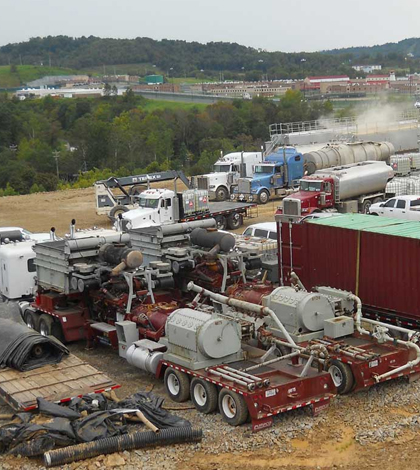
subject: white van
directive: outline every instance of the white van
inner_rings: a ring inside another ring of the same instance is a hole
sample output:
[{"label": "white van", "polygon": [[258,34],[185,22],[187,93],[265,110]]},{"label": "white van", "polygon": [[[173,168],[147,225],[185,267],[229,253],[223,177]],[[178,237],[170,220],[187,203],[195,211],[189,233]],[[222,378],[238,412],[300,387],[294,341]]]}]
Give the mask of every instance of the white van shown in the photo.
[{"label": "white van", "polygon": [[277,240],[277,229],[276,222],[268,222],[264,223],[259,223],[248,226],[242,234],[244,236],[264,238],[268,239]]}]

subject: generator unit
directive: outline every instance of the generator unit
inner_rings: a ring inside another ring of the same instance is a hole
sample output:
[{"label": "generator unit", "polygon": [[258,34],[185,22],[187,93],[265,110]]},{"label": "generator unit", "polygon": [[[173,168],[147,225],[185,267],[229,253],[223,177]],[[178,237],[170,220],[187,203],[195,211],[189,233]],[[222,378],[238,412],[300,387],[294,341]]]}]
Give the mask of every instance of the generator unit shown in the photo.
[{"label": "generator unit", "polygon": [[[296,343],[300,343],[317,338],[321,338],[326,335],[335,338],[354,333],[354,323],[352,318],[343,315],[352,311],[354,307],[351,301],[347,300],[348,292],[327,288],[320,288],[320,292],[309,292],[288,286],[281,286],[262,299],[262,305],[271,309],[279,319]],[[267,323],[270,329],[278,336],[282,336],[281,332],[277,330],[273,321],[268,318]]]},{"label": "generator unit", "polygon": [[241,328],[238,322],[201,311],[188,308],[175,310],[169,317],[166,324],[166,336],[160,339],[160,343],[165,345],[167,349],[163,356],[164,360],[172,361],[182,366],[195,370],[213,366],[222,363],[230,363],[244,359],[241,347]]}]

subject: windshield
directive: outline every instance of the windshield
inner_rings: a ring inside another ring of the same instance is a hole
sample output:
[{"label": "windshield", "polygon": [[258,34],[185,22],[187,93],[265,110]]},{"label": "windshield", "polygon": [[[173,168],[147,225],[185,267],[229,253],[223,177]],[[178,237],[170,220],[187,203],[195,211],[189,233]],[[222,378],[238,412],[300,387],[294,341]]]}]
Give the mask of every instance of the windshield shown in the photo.
[{"label": "windshield", "polygon": [[230,170],[230,166],[229,164],[225,165],[227,164],[222,165],[218,164],[219,165],[214,165],[214,171],[217,172],[229,172]]},{"label": "windshield", "polygon": [[257,174],[272,174],[273,172],[273,168],[272,166],[258,165],[259,166],[255,166],[254,172]]},{"label": "windshield", "polygon": [[300,183],[300,190],[303,191],[315,191],[320,192],[322,187],[322,182],[320,181],[315,181],[301,180]]},{"label": "windshield", "polygon": [[140,207],[155,208],[157,208],[159,204],[159,198],[155,199],[149,199],[142,197],[140,197],[140,202],[139,200]]}]

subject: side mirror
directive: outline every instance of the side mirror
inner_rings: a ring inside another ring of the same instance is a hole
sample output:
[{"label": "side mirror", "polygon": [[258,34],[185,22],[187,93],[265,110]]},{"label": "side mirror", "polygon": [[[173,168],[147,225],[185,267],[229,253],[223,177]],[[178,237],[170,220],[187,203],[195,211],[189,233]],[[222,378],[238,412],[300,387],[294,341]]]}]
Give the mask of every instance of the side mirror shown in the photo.
[{"label": "side mirror", "polygon": [[381,202],[380,207],[384,207],[384,205],[386,204],[382,203]]}]

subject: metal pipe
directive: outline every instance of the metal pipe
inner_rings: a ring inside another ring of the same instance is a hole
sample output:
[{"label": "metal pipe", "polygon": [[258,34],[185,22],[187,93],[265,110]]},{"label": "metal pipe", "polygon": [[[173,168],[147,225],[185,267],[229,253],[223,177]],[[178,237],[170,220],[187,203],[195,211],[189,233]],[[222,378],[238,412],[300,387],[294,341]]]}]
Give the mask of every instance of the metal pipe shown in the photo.
[{"label": "metal pipe", "polygon": [[243,370],[237,370],[232,368],[228,366],[225,366],[224,369],[230,371],[230,372],[234,372],[240,375],[242,375],[254,380],[255,381],[261,381],[262,379],[260,377],[249,374],[247,374],[245,369]]},{"label": "metal pipe", "polygon": [[[261,378],[260,380],[259,378],[257,382],[256,380],[250,378],[243,375],[241,375],[235,372],[229,371],[229,374],[226,374],[240,380],[242,380],[248,383],[249,384],[255,384],[257,385],[262,384]],[[216,369],[219,372],[225,370],[226,370],[226,368],[218,369],[220,368]]]},{"label": "metal pipe", "polygon": [[283,334],[288,342],[283,344],[294,349],[300,349],[293,340],[288,332],[272,310],[267,307],[260,306],[252,303],[240,300],[214,293],[199,286],[190,281],[187,286],[187,290],[191,290],[211,298],[217,302],[255,313],[261,315],[269,316],[272,319]]},{"label": "metal pipe", "polygon": [[292,239],[292,224],[293,223],[289,222],[289,240],[290,258],[290,268],[292,272],[293,270],[293,254],[292,250],[293,246]]},{"label": "metal pipe", "polygon": [[[399,367],[398,368],[378,376],[373,377],[377,383],[378,382],[405,370],[408,368],[414,368],[420,361],[420,349],[418,345],[411,341],[406,341],[395,339],[386,334],[384,336],[385,340],[390,342],[395,343],[414,349],[416,354],[416,358]],[[349,294],[348,298],[355,301],[357,306],[356,319],[356,327],[359,333],[369,335],[371,333],[361,327],[362,315],[362,304],[360,298],[353,294]],[[396,329],[392,327],[394,326],[372,320],[367,323],[373,324],[372,325],[384,327],[388,329]],[[410,339],[415,334],[415,331],[408,330]]]},{"label": "metal pipe", "polygon": [[215,375],[243,386],[252,391],[252,390],[256,388],[252,386],[254,384],[250,384],[242,380],[236,378],[227,374],[225,374],[213,369],[209,369],[208,372]]},{"label": "metal pipe", "polygon": [[264,362],[248,367],[242,370],[245,372],[251,371],[259,368],[265,366],[287,359],[295,357],[300,355],[300,352],[294,352],[284,356],[280,356]]},{"label": "metal pipe", "polygon": [[282,223],[280,219],[277,226],[278,228],[278,246],[279,254],[280,274],[280,285],[284,287],[283,270],[283,258],[282,251],[283,253],[282,240]]},{"label": "metal pipe", "polygon": [[157,445],[163,445],[180,443],[185,442],[196,442],[201,440],[203,434],[201,429],[196,429],[189,427],[173,427],[175,428],[161,429],[158,434],[152,431],[138,432],[101,439],[91,442],[74,445],[54,450],[44,453],[44,466],[49,467],[61,465],[94,457],[103,454],[107,454]]},{"label": "metal pipe", "polygon": [[303,292],[307,292],[307,291],[297,274],[296,274],[293,270],[290,275],[291,282],[293,280]]}]

